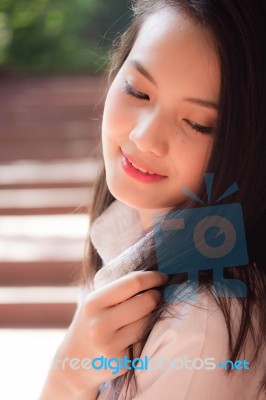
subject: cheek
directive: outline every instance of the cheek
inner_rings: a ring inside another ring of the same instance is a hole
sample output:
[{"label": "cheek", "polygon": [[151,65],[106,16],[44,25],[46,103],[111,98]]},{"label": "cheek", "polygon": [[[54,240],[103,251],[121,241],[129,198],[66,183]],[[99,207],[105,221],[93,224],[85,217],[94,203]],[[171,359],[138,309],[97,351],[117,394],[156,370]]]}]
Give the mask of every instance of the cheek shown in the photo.
[{"label": "cheek", "polygon": [[175,144],[175,151],[172,155],[173,162],[180,166],[182,165],[188,169],[194,169],[196,173],[196,171],[200,169],[200,167],[205,165],[208,160],[210,156],[211,151],[213,142],[213,138],[214,137],[210,136],[201,137],[189,138],[182,139],[184,140],[179,139]]},{"label": "cheek", "polygon": [[199,149],[199,152],[195,158],[193,169],[194,169],[195,179],[195,190],[198,190],[198,186],[200,181],[203,179],[205,172],[213,172],[211,171],[207,171],[207,168],[211,152],[213,141],[212,137],[207,137],[205,143],[203,143],[202,148]]},{"label": "cheek", "polygon": [[[210,156],[213,141],[213,137],[202,137],[192,143],[187,143],[185,147],[183,147],[183,152],[179,152],[179,157],[176,157],[176,162],[175,160],[178,175],[180,172],[187,183],[190,182],[192,190],[193,186],[196,190],[197,183],[203,176],[206,170]],[[178,155],[178,149],[177,152]]]},{"label": "cheek", "polygon": [[124,131],[128,127],[130,120],[130,110],[127,104],[127,100],[126,96],[120,86],[113,84],[110,88],[105,103],[103,118],[103,126],[104,130],[108,132],[108,135],[118,134]]},{"label": "cheek", "polygon": [[211,135],[200,135],[198,139],[193,147],[193,151],[194,153],[192,159],[196,166],[197,165],[204,165],[208,160],[209,159],[213,143],[213,136]]}]

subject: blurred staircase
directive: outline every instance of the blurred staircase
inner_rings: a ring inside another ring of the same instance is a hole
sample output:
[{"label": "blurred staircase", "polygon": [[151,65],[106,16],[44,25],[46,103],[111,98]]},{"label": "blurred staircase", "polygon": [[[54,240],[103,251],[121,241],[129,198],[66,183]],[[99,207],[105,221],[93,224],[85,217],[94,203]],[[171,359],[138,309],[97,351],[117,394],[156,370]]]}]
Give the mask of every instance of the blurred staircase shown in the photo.
[{"label": "blurred staircase", "polygon": [[76,280],[80,271],[89,220],[89,205],[92,186],[99,168],[101,114],[104,95],[104,80],[100,77],[19,77],[0,79],[0,327],[34,327],[67,327],[71,321],[76,305],[78,290]]}]

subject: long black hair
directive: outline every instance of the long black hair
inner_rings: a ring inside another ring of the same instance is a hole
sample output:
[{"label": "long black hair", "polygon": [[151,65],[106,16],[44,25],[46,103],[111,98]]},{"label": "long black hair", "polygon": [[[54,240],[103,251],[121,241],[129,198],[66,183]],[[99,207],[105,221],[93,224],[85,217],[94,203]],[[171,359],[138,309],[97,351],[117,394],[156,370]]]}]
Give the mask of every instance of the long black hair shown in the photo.
[{"label": "long black hair", "polygon": [[[245,346],[247,337],[250,332],[255,350],[252,362],[255,364],[265,343],[266,333],[266,270],[265,247],[266,202],[265,179],[266,167],[265,163],[266,113],[266,2],[262,0],[135,0],[132,6],[133,18],[127,30],[115,43],[110,64],[109,76],[112,81],[128,56],[142,25],[148,16],[165,7],[170,7],[179,12],[184,13],[193,19],[195,23],[211,31],[215,40],[220,61],[221,77],[221,86],[219,104],[219,114],[212,151],[208,165],[207,171],[215,173],[212,195],[214,199],[218,199],[234,181],[238,183],[239,191],[228,197],[223,203],[237,202],[242,204],[249,259],[249,263],[245,266],[228,268],[225,273],[225,277],[238,278],[245,282],[248,289],[247,296],[237,298],[243,313],[235,336],[233,332],[233,320],[231,314],[231,299],[224,297],[213,297],[211,290],[211,275],[207,272],[201,272],[200,277],[202,290],[211,296],[223,313],[227,325],[229,341],[228,358],[236,360]],[[115,199],[107,187],[104,165],[95,185],[90,212],[91,224]],[[87,254],[84,264],[84,279],[96,272],[102,266],[102,261],[88,236],[87,247]],[[114,400],[124,396],[136,383],[134,373],[130,372],[112,381],[113,395]],[[140,258],[138,269],[143,270],[157,269],[155,245],[152,241],[148,241]],[[153,311],[149,325],[143,334],[141,343],[143,347],[155,323],[161,318],[162,314],[167,308],[167,303],[163,302]],[[199,195],[207,204],[207,196],[203,180]],[[266,372],[258,390],[266,394]],[[168,284],[180,281],[180,276],[172,276]],[[199,207],[189,200],[184,207]],[[253,315],[257,315],[255,330],[253,322]],[[132,357],[135,353],[133,345],[130,349]]]}]

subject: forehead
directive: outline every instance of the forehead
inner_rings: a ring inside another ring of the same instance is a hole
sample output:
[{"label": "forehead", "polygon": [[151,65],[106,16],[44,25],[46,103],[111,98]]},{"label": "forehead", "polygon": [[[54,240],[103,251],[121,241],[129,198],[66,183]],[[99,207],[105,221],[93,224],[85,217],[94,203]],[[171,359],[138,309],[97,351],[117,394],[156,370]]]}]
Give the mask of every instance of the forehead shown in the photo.
[{"label": "forehead", "polygon": [[166,8],[153,14],[147,18],[143,24],[132,49],[129,55],[128,59],[137,59],[155,75],[159,81],[176,81],[180,84],[185,81],[189,82],[191,87],[195,84],[199,92],[203,90],[216,101],[219,95],[220,83],[220,72],[219,61],[213,36],[207,29],[197,24],[190,18],[184,14],[170,8]]}]

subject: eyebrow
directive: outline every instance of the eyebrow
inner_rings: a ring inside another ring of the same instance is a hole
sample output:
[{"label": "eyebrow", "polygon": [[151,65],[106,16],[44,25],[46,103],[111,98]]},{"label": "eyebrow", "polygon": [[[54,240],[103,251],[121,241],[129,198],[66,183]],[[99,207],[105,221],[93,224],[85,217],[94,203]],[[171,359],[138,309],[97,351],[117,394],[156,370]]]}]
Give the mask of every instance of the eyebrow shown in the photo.
[{"label": "eyebrow", "polygon": [[184,101],[190,102],[196,104],[197,104],[206,108],[210,108],[213,109],[218,110],[218,104],[214,102],[197,98],[185,98]]},{"label": "eyebrow", "polygon": [[156,86],[157,86],[157,84],[155,80],[152,76],[144,67],[140,62],[135,59],[129,61],[130,65],[133,67],[149,80],[151,82]]},{"label": "eyebrow", "polygon": [[[157,86],[157,84],[155,80],[149,72],[145,68],[140,62],[135,59],[131,59],[133,60],[130,60],[129,64],[133,67],[151,82],[156,86]],[[204,107],[213,109],[218,110],[218,104],[214,102],[197,98],[185,98],[184,101],[190,102]]]}]

